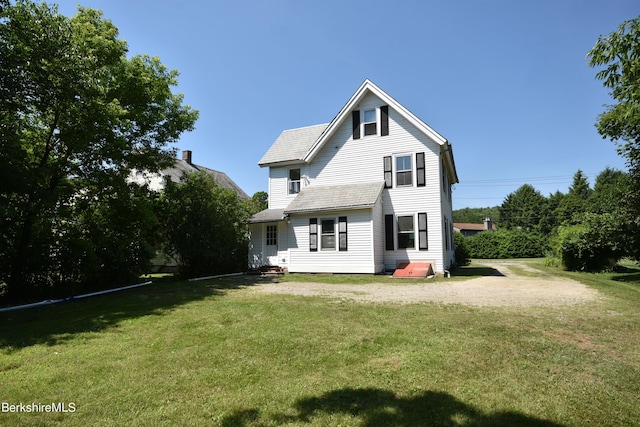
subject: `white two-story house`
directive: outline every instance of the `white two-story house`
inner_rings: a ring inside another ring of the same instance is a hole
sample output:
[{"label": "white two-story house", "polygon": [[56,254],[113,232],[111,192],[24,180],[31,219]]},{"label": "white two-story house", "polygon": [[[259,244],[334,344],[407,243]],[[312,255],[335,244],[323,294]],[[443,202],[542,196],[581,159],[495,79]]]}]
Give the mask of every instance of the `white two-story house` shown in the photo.
[{"label": "white two-story house", "polygon": [[360,273],[378,273],[395,270],[402,262],[429,262],[434,272],[442,272],[454,264],[454,256],[451,188],[458,180],[451,146],[447,140],[369,80],[365,81],[330,123],[283,131],[258,164],[269,168],[268,209],[253,216],[250,221],[249,268],[256,268],[267,265],[285,267],[289,272]]}]

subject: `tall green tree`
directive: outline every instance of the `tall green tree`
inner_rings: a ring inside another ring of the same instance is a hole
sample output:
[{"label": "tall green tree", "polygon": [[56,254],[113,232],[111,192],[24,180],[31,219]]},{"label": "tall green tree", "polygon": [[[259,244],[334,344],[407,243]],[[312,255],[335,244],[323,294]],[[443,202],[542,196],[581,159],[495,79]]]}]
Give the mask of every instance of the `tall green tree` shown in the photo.
[{"label": "tall green tree", "polygon": [[160,208],[162,221],[161,227],[165,237],[165,250],[179,261],[180,273],[187,277],[193,277],[242,271],[246,270],[248,251],[248,235],[247,224],[249,213],[246,208],[246,204],[235,191],[219,186],[210,174],[203,172],[188,175],[179,184],[167,179],[164,193],[161,198]]},{"label": "tall green tree", "polygon": [[624,215],[624,211],[621,211],[621,207],[624,207],[624,202],[629,192],[629,188],[628,175],[622,171],[607,167],[596,177],[594,187],[589,201],[590,211],[594,213],[619,213]]},{"label": "tall green tree", "polygon": [[500,207],[500,222],[502,226],[508,229],[520,228],[526,231],[537,231],[545,233],[550,231],[542,228],[544,218],[549,215],[548,211],[547,200],[541,193],[532,186],[528,184],[524,184],[514,192],[508,194]]},{"label": "tall green tree", "polygon": [[621,23],[618,30],[606,36],[600,36],[593,48],[586,54],[591,67],[605,67],[596,73],[596,78],[603,81],[603,85],[610,90],[610,95],[616,103],[608,106],[600,116],[597,125],[598,132],[605,138],[609,138],[618,144],[619,153],[626,158],[630,166],[634,169],[640,168],[640,17]]},{"label": "tall green tree", "polygon": [[576,197],[582,200],[586,201],[589,197],[592,191],[589,184],[587,176],[584,175],[583,171],[579,169],[573,176],[573,181],[569,189],[568,194]]},{"label": "tall green tree", "polygon": [[622,23],[617,30],[606,36],[600,36],[592,49],[588,52],[587,56],[590,67],[604,67],[595,74],[597,79],[602,80],[604,86],[610,90],[610,94],[615,103],[606,107],[605,111],[600,115],[596,125],[599,133],[605,138],[609,138],[617,144],[618,153],[625,158],[629,171],[629,191],[623,202],[626,208],[625,219],[629,225],[628,235],[632,237],[629,250],[635,257],[640,258],[640,16]]},{"label": "tall green tree", "polygon": [[253,215],[254,214],[262,211],[268,208],[268,193],[264,191],[258,191],[247,201],[249,213]]},{"label": "tall green tree", "polygon": [[184,131],[192,130],[198,113],[183,103],[183,96],[172,93],[171,87],[177,85],[178,71],[167,69],[156,56],[138,55],[128,58],[126,41],[118,39],[118,29],[98,11],[79,7],[78,13],[71,18],[59,14],[56,6],[24,0],[0,3],[0,181],[0,235],[3,240],[0,262],[0,281],[8,284],[9,294],[17,298],[42,277],[56,275],[57,271],[43,271],[34,276],[33,268],[41,264],[53,269],[49,256],[61,251],[63,226],[78,219],[77,207],[84,201],[104,200],[117,191],[121,191],[130,172],[133,168],[155,171],[170,164],[175,154],[169,147]]}]

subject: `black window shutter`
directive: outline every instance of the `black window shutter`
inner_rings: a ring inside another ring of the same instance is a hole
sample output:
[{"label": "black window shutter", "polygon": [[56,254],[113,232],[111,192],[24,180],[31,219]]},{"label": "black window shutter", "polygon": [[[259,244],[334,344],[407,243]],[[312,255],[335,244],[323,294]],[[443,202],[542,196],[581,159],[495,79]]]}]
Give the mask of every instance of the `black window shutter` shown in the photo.
[{"label": "black window shutter", "polygon": [[360,137],[360,112],[361,111],[357,110],[352,112],[353,137],[353,139],[359,139]]},{"label": "black window shutter", "polygon": [[384,174],[385,188],[391,188],[392,186],[392,157],[390,156],[386,156],[383,158],[384,170]]},{"label": "black window shutter", "polygon": [[425,152],[416,153],[416,159],[417,181],[417,186],[422,187],[426,186],[425,162]]},{"label": "black window shutter", "polygon": [[317,238],[317,218],[310,218],[309,221],[309,237],[310,251],[317,251],[318,249]]},{"label": "black window shutter", "polygon": [[385,136],[389,135],[389,129],[388,110],[388,106],[385,105],[380,107],[381,125],[381,136]]},{"label": "black window shutter", "polygon": [[447,251],[450,249],[449,240],[449,231],[448,220],[446,217],[444,220],[445,238],[445,247]]},{"label": "black window shutter", "polygon": [[419,250],[427,250],[428,248],[427,220],[427,213],[418,213],[418,222],[419,244]]},{"label": "black window shutter", "polygon": [[339,225],[338,229],[339,235],[339,251],[347,251],[347,217],[339,217]]},{"label": "black window shutter", "polygon": [[385,215],[385,246],[386,250],[394,250],[395,246],[393,224],[394,226],[394,215]]}]

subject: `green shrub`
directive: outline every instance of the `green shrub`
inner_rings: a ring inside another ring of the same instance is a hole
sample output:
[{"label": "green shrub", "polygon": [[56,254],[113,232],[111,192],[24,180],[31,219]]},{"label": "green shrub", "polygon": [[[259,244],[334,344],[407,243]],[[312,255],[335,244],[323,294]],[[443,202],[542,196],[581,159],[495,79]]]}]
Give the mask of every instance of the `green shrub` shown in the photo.
[{"label": "green shrub", "polygon": [[494,232],[484,231],[472,236],[467,237],[466,239],[468,251],[471,258],[484,258],[488,259],[495,258],[500,258],[499,245],[499,232]]},{"label": "green shrub", "polygon": [[560,226],[553,242],[553,248],[556,255],[561,261],[565,269],[573,271],[598,271],[611,270],[620,259],[625,256],[626,227],[619,217],[611,214],[586,214],[581,217],[581,224]]},{"label": "green shrub", "polygon": [[473,236],[466,238],[467,247],[471,258],[486,258],[490,259],[521,258],[540,257],[545,255],[546,247],[546,238],[539,233],[520,230],[499,230],[494,232],[484,231]]},{"label": "green shrub", "polygon": [[457,266],[465,266],[470,264],[471,258],[467,246],[467,238],[459,232],[454,232],[454,237],[455,257]]}]

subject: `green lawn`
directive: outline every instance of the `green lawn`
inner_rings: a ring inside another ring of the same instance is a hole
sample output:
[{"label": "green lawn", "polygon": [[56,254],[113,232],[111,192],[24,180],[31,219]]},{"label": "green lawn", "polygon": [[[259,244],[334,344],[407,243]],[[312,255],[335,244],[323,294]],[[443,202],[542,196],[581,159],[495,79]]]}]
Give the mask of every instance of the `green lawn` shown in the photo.
[{"label": "green lawn", "polygon": [[[3,405],[73,403],[76,412],[58,413],[36,412],[0,413],[0,425],[143,426],[271,426],[294,425],[331,426],[601,426],[638,425],[640,413],[640,270],[633,268],[623,274],[569,274],[602,292],[603,298],[587,305],[550,308],[482,308],[436,304],[405,305],[338,302],[333,300],[252,293],[245,288],[262,279],[243,277],[193,282],[161,283],[113,294],[36,309],[0,313],[0,401]],[[490,269],[475,264],[459,272],[458,280],[491,273]],[[360,283],[363,279],[379,282],[381,278],[330,276],[314,280]],[[546,268],[548,274],[567,274]]]}]

